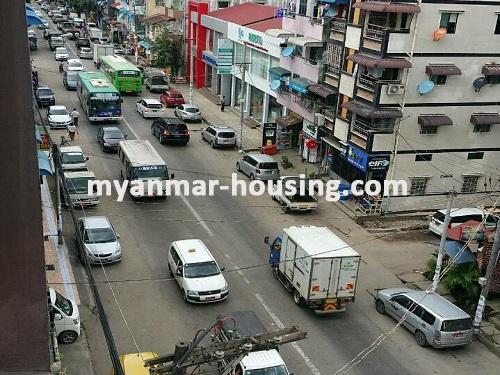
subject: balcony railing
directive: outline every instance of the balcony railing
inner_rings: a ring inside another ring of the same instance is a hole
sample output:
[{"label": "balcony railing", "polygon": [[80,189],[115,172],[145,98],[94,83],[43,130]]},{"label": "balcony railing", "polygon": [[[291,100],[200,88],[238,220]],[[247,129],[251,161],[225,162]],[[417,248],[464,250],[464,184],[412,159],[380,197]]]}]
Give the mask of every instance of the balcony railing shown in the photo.
[{"label": "balcony railing", "polygon": [[393,133],[394,127],[394,122],[380,122],[368,123],[359,119],[355,119],[355,120],[352,126],[352,130],[357,133],[367,138],[370,134],[375,133],[385,133],[389,134]]},{"label": "balcony railing", "polygon": [[365,30],[365,37],[378,41],[382,41],[384,36],[387,29],[386,27],[371,24],[367,24]]},{"label": "balcony railing", "polygon": [[368,75],[364,74],[359,74],[358,81],[358,85],[359,85],[370,90],[370,91],[374,91],[375,90],[375,86],[377,82],[377,79]]},{"label": "balcony railing", "polygon": [[344,34],[346,30],[347,21],[343,18],[334,17],[330,19],[330,27],[332,31]]}]

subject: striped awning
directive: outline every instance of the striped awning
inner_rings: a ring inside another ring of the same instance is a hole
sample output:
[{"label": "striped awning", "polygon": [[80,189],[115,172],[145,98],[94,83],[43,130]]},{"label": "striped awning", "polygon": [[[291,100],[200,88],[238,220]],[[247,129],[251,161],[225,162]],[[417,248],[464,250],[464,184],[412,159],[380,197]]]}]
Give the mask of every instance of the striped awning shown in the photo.
[{"label": "striped awning", "polygon": [[324,43],[320,40],[308,37],[301,36],[303,37],[292,37],[288,39],[288,43],[291,44],[302,47],[323,47]]},{"label": "striped awning", "polygon": [[434,65],[430,65],[426,66],[425,74],[436,76],[439,75],[443,75],[447,76],[452,75],[461,75],[461,69],[456,66],[452,64],[438,64]]},{"label": "striped awning", "polygon": [[291,72],[281,67],[273,67],[269,69],[269,73],[272,79],[280,80],[284,77],[292,75],[291,74]]},{"label": "striped awning", "polygon": [[398,3],[394,2],[372,1],[365,1],[361,2],[353,3],[352,7],[360,9],[366,11],[383,12],[388,13],[418,13],[422,10],[419,5],[415,3]]},{"label": "striped awning", "polygon": [[309,92],[314,94],[324,99],[326,99],[337,94],[339,90],[334,90],[325,86],[318,84],[315,84],[311,85],[307,88]]},{"label": "striped awning", "polygon": [[471,115],[470,122],[474,125],[489,125],[500,124],[500,115],[497,113],[478,113]]},{"label": "striped awning", "polygon": [[376,108],[371,106],[355,100],[350,101],[342,104],[341,107],[346,109],[356,114],[367,118],[374,119],[378,119],[401,118],[403,113],[398,109],[394,108],[381,107],[383,108]]},{"label": "striped awning", "polygon": [[371,68],[412,68],[412,63],[404,59],[387,58],[383,58],[379,56],[362,53],[355,53],[357,54],[350,55],[346,57],[346,60]]},{"label": "striped awning", "polygon": [[452,119],[443,114],[438,114],[434,115],[424,115],[418,116],[418,124],[424,127],[435,126],[449,126],[453,125]]},{"label": "striped awning", "polygon": [[498,64],[487,64],[489,65],[484,65],[482,69],[482,74],[486,75],[487,76],[491,75],[492,76],[496,76],[500,75],[500,65]]}]

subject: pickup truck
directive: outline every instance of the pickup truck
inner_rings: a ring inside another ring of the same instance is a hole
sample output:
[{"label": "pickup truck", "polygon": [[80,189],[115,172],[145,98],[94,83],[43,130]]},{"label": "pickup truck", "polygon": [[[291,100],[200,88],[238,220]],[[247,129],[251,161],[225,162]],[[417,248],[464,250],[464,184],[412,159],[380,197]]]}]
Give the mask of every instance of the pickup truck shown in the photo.
[{"label": "pickup truck", "polygon": [[[300,194],[299,185],[301,178],[298,176],[284,176],[280,178],[282,185],[282,189],[277,189],[277,180],[274,185],[274,194],[272,195],[272,199],[280,203],[285,212],[294,211],[309,211],[316,210],[318,206],[318,200],[314,192],[310,192],[307,188],[308,180],[304,179],[306,187],[304,194]],[[295,180],[295,186],[297,190],[296,195],[288,194],[285,188],[288,181]]]}]

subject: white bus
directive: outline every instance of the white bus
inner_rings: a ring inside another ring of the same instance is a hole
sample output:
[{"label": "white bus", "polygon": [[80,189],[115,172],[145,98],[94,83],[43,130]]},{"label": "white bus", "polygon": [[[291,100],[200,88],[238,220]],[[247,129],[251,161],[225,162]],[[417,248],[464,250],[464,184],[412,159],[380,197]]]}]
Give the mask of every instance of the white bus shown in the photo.
[{"label": "white bus", "polygon": [[[168,169],[165,162],[151,144],[146,140],[127,140],[119,142],[118,154],[121,164],[121,168],[120,177],[122,181],[129,180],[129,191],[134,198],[163,196],[166,197],[166,184],[164,181],[174,177],[174,175],[169,176]],[[142,185],[142,190],[138,187]],[[158,188],[161,187],[161,192]]]}]

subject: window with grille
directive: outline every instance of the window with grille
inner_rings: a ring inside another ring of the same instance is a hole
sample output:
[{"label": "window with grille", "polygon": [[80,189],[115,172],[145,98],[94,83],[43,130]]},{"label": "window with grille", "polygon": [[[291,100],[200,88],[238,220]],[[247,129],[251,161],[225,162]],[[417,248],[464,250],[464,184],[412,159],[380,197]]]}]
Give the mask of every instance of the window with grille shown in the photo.
[{"label": "window with grille", "polygon": [[426,191],[427,181],[428,183],[428,178],[426,177],[410,177],[410,190],[409,194],[412,195],[425,195]]},{"label": "window with grille", "polygon": [[342,52],[343,48],[341,44],[331,43],[327,43],[326,48],[324,55],[324,60],[326,68],[326,72],[334,74],[339,75],[341,70],[342,64]]},{"label": "window with grille", "polygon": [[437,131],[438,127],[436,126],[421,126],[420,130],[420,134],[437,134]]},{"label": "window with grille", "polygon": [[475,133],[490,132],[490,124],[483,124],[479,125],[477,124],[475,125],[474,126],[474,130],[473,130]]},{"label": "window with grille", "polygon": [[417,154],[415,157],[415,161],[431,161],[432,159],[432,154]]},{"label": "window with grille", "polygon": [[447,80],[447,76],[445,75],[432,75],[431,74],[430,79],[435,85],[445,85]]},{"label": "window with grille", "polygon": [[454,34],[456,31],[457,24],[459,13],[441,13],[440,28],[444,28],[446,29],[448,34]]},{"label": "window with grille", "polygon": [[483,159],[484,155],[484,152],[470,152],[472,153],[468,153],[467,158],[468,160],[472,160]]},{"label": "window with grille", "polygon": [[476,192],[477,188],[477,184],[479,179],[479,176],[463,176],[463,182],[461,190],[462,193],[472,193]]}]

